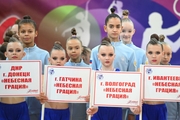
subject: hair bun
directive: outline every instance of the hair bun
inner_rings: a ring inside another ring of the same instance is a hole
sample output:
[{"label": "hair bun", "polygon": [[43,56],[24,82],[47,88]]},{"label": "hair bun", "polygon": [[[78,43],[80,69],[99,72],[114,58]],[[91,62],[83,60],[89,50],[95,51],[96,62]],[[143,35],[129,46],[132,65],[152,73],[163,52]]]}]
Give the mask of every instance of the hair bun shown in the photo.
[{"label": "hair bun", "polygon": [[13,35],[9,40],[9,42],[14,42],[19,41],[19,39],[16,34],[15,36]]},{"label": "hair bun", "polygon": [[5,34],[5,36],[3,40],[5,41],[3,42],[9,42],[9,40],[15,33],[10,30],[8,30]]},{"label": "hair bun", "polygon": [[32,18],[28,15],[26,15],[22,18],[25,19],[30,19]]},{"label": "hair bun", "polygon": [[76,36],[77,34],[76,29],[74,28],[72,28],[71,32],[72,36]]},{"label": "hair bun", "polygon": [[130,14],[129,11],[130,10],[123,10],[123,14],[122,12],[123,18],[128,18],[129,14]]},{"label": "hair bun", "polygon": [[101,45],[103,45],[109,43],[111,44],[111,42],[109,38],[108,37],[104,37],[102,40]]},{"label": "hair bun", "polygon": [[150,42],[151,41],[160,41],[155,38],[151,38]]},{"label": "hair bun", "polygon": [[55,41],[53,47],[53,49],[58,50],[63,50],[62,46],[60,41]]},{"label": "hair bun", "polygon": [[57,45],[62,46],[61,42],[59,41],[55,41],[54,44],[55,47]]},{"label": "hair bun", "polygon": [[159,41],[159,36],[156,34],[152,34],[150,37],[150,39],[154,38],[155,39],[158,41]]},{"label": "hair bun", "polygon": [[115,13],[115,9],[113,8],[110,9],[112,15],[113,14]]},{"label": "hair bun", "polygon": [[159,40],[160,42],[164,42],[165,36],[163,35],[159,35]]},{"label": "hair bun", "polygon": [[15,35],[11,36],[19,40],[19,38],[17,34],[13,34]]}]

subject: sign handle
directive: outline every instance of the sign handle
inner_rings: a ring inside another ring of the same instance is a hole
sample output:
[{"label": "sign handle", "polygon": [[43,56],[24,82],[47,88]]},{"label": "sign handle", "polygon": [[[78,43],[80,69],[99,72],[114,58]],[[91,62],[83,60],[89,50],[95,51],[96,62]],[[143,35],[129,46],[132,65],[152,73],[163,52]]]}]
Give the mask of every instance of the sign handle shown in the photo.
[{"label": "sign handle", "polygon": [[[95,72],[96,71],[92,70],[91,78],[90,87],[90,97],[89,106],[90,108],[93,104],[92,100],[93,101],[94,94],[93,96],[94,90],[94,80]],[[93,116],[89,115],[88,116],[88,120],[91,120],[91,117]]]},{"label": "sign handle", "polygon": [[45,108],[45,104],[46,103],[42,104],[41,115],[41,120],[44,120],[44,112]]}]

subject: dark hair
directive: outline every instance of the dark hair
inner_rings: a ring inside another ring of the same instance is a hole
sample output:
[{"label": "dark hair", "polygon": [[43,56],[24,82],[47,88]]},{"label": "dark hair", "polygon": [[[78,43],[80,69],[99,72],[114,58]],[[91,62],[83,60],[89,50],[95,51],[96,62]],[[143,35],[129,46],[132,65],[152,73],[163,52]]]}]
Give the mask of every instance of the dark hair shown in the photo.
[{"label": "dark hair", "polygon": [[160,42],[164,42],[165,36],[163,35],[159,35],[159,40]]},{"label": "dark hair", "polygon": [[69,40],[77,39],[81,44],[82,47],[82,41],[77,37],[77,33],[75,28],[72,28],[71,31],[72,36],[67,39],[66,43],[66,45]]},{"label": "dark hair", "polygon": [[158,35],[154,33],[154,35],[153,33],[150,37],[150,41],[153,37],[154,38],[158,41],[159,41],[159,36]]},{"label": "dark hair", "polygon": [[109,19],[114,18],[119,18],[121,23],[122,23],[122,21],[120,17],[118,16],[120,15],[115,14],[115,9],[113,8],[109,9],[111,10],[111,14],[108,15],[105,20],[105,25],[107,25],[107,24],[109,20]]},{"label": "dark hair", "polygon": [[72,28],[71,33],[73,37],[76,37],[77,33],[75,28]]},{"label": "dark hair", "polygon": [[85,46],[83,46],[83,48],[82,55],[87,56],[87,53],[91,53],[91,49]]},{"label": "dark hair", "polygon": [[13,35],[9,40],[9,44],[11,42],[18,42],[22,44],[22,43],[19,39],[17,35]]},{"label": "dark hair", "polygon": [[171,49],[171,47],[168,43],[164,41],[165,37],[162,33],[160,36],[159,34],[159,40],[162,45],[168,45]]},{"label": "dark hair", "polygon": [[147,50],[148,45],[160,45],[163,51],[163,45],[155,38],[151,38],[146,47]]},{"label": "dark hair", "polygon": [[3,43],[0,48],[0,51],[3,53],[7,52],[6,51],[7,46],[8,42],[3,42]]},{"label": "dark hair", "polygon": [[18,30],[19,30],[22,24],[32,24],[35,30],[37,30],[37,26],[34,20],[33,21],[29,15],[25,15],[21,21],[19,22],[18,26]]},{"label": "dark hair", "polygon": [[52,49],[50,52],[50,56],[52,52],[52,50],[60,50],[65,51],[61,44],[61,42],[57,41],[55,41]]},{"label": "dark hair", "polygon": [[14,35],[16,34],[10,30],[9,30],[5,33],[5,37],[3,38],[4,42],[9,42],[9,39]]},{"label": "dark hair", "polygon": [[18,23],[22,20],[18,19],[17,19],[14,24],[20,24]]},{"label": "dark hair", "polygon": [[0,51],[3,53],[5,53],[7,48],[7,46],[11,37],[12,37],[16,34],[10,30],[8,30],[5,34],[4,38],[3,39],[4,41],[0,48]]},{"label": "dark hair", "polygon": [[[15,42],[19,42],[22,46],[23,48],[23,44],[19,39],[17,35],[13,35],[9,40],[8,44],[7,42],[7,47],[9,43]],[[7,50],[7,49],[6,48],[6,50]]]},{"label": "dark hair", "polygon": [[106,46],[111,45],[111,42],[109,38],[108,37],[104,37],[101,42],[101,45],[108,45]]},{"label": "dark hair", "polygon": [[115,50],[114,47],[114,45],[113,47],[109,38],[108,37],[104,37],[101,42],[100,47],[99,45],[98,52],[101,46],[112,46],[114,50]]},{"label": "dark hair", "polygon": [[0,51],[0,60],[6,60],[6,58],[3,52]]}]

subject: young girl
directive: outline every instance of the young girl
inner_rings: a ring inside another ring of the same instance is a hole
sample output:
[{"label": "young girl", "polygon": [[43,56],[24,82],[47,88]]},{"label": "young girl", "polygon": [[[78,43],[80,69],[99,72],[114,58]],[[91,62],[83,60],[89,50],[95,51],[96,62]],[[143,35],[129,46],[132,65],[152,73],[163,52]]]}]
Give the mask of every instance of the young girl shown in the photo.
[{"label": "young girl", "polygon": [[[114,14],[115,10],[116,9],[112,8],[111,9],[112,14],[109,14],[106,18],[104,27],[104,31],[108,33],[107,34],[108,37],[111,41],[112,46],[114,46],[116,55],[116,57],[113,64],[114,66],[122,71],[136,71],[136,63],[135,54],[133,50],[125,45],[119,40],[119,36],[122,31],[122,21],[120,17],[116,14]],[[92,63],[91,66],[93,70],[96,70],[100,68],[101,66],[101,64],[98,58],[97,59],[98,49],[99,46],[96,46],[96,47],[92,49],[91,55],[91,59]]]},{"label": "young girl", "polygon": [[120,38],[124,44],[133,49],[135,52],[137,62],[136,66],[137,64],[137,68],[138,70],[140,69],[140,65],[142,64],[146,64],[147,62],[147,60],[146,55],[144,50],[134,45],[132,41],[132,38],[135,32],[134,25],[132,21],[128,18],[129,14],[129,11],[128,10],[124,10],[123,12],[122,27],[123,25],[122,32],[120,34]]},{"label": "young girl", "polygon": [[81,55],[82,58],[85,63],[89,65],[90,63],[90,61],[91,49],[85,46],[83,46],[83,51]]},{"label": "young girl", "polygon": [[[120,34],[120,38],[125,45],[133,49],[135,53],[137,62],[136,64],[138,72],[140,69],[140,65],[143,64],[147,64],[147,60],[146,55],[144,50],[134,45],[132,41],[133,36],[135,32],[134,25],[132,21],[128,18],[129,16],[129,11],[127,10],[123,10],[123,14],[122,25],[123,26],[122,31]],[[135,118],[134,117],[134,116],[132,112],[128,109],[126,112],[128,113],[128,117],[130,120]]]},{"label": "young girl", "polygon": [[165,38],[164,35],[160,35],[159,37],[160,41],[163,46],[164,52],[163,56],[161,60],[161,64],[164,65],[170,65],[170,61],[172,57],[172,50],[170,46],[171,45],[169,45],[165,42],[164,41]]},{"label": "young girl", "polygon": [[[102,41],[101,45],[98,48],[98,58],[100,61],[102,65],[100,69],[98,70],[107,71],[120,71],[119,69],[115,69],[113,65],[113,62],[115,58],[115,50],[113,46],[111,45],[110,40],[109,38],[104,38]],[[122,108],[116,107],[99,107],[97,113],[92,116],[91,120],[122,120]],[[87,111],[89,115],[89,110],[87,110]]]},{"label": "young girl", "polygon": [[[44,73],[44,65],[47,65],[48,63],[49,54],[46,50],[40,49],[42,48],[37,47],[34,41],[38,34],[37,29],[36,23],[29,17],[31,16],[24,16],[24,18],[19,22],[18,27],[19,37],[22,42],[23,42],[24,48],[25,53],[26,51],[26,56],[22,59],[25,60],[41,60],[42,64],[42,73]],[[30,117],[31,120],[38,120],[40,116],[41,106],[40,102],[34,97],[28,97],[26,100],[26,101],[28,105]]]},{"label": "young girl", "polygon": [[[72,35],[73,36],[69,38],[66,43],[66,50],[68,55],[70,59],[69,60],[65,65],[66,66],[74,66],[85,67],[89,67],[89,65],[85,64],[82,59],[81,56],[83,48],[82,49],[82,44],[81,40],[77,37],[76,36],[77,34],[75,29],[74,27],[71,31]],[[85,120],[86,118],[86,104],[84,103],[73,103],[71,104],[70,105],[70,110],[71,116],[71,120]]]},{"label": "young girl", "polygon": [[[45,102],[45,108],[44,119],[45,120],[69,120],[70,118],[70,111],[69,113],[68,103],[64,103],[50,102],[46,102],[47,98],[47,97],[43,95],[45,94],[41,94],[40,98],[39,99],[39,100],[44,102]],[[64,66],[64,63],[65,65],[67,58],[66,60],[66,55],[65,51],[62,47],[60,43],[60,42],[56,41],[58,42],[55,42],[53,47],[50,53],[49,63],[52,65],[63,66]]]},{"label": "young girl", "polygon": [[[162,101],[144,101],[142,108],[142,120],[167,120],[167,111],[165,103]],[[155,38],[152,38],[147,45],[146,50],[146,55],[148,59],[148,63],[151,65],[160,65],[161,59],[163,55],[163,47],[161,43]],[[135,118],[138,120],[138,117]]]},{"label": "young girl", "polygon": [[[167,120],[179,120],[180,118],[180,110],[179,112],[180,107],[179,102],[166,102],[167,112]],[[163,46],[163,49],[164,53],[161,60],[161,65],[170,65],[170,61],[172,57],[172,50],[170,45],[165,42],[164,41],[165,38],[164,35],[160,35],[159,37],[160,41]]]},{"label": "young girl", "polygon": [[[25,98],[23,97],[2,97],[0,100],[0,120],[30,120],[28,112],[28,107],[25,101]],[[13,37],[9,39],[9,43],[7,44],[7,48],[5,54],[5,55],[8,59],[9,60],[20,60],[25,56],[25,52],[23,50],[23,46],[22,44],[17,38]]]},{"label": "young girl", "polygon": [[[100,61],[102,65],[100,69],[98,70],[107,71],[121,71],[118,69],[114,68],[113,63],[113,62],[115,58],[115,50],[113,46],[111,45],[110,40],[109,38],[105,37],[106,38],[102,39],[102,43],[101,44],[98,48],[98,58]],[[95,107],[91,107],[87,109],[87,114],[89,115],[93,115],[91,119],[92,120],[123,120],[122,117],[122,108],[116,107],[98,107],[100,108]]]},{"label": "young girl", "polygon": [[[114,63],[113,61],[113,66],[121,70],[122,71],[137,71],[136,63],[136,59],[135,55],[134,50],[127,46],[122,43],[119,39],[120,34],[122,31],[122,21],[120,17],[116,14],[115,13],[114,14],[115,10],[114,8],[111,8],[111,14],[108,15],[105,20],[104,31],[108,33],[107,34],[108,37],[111,41],[112,46],[114,46],[115,50],[116,57],[115,58]],[[92,49],[91,56],[91,66],[93,70],[96,70],[100,68],[101,66],[102,65],[97,56],[98,52],[98,47],[100,46],[96,46],[96,47]],[[126,109],[123,109],[123,114],[125,114]],[[123,119],[127,119],[125,118],[123,117]]]}]

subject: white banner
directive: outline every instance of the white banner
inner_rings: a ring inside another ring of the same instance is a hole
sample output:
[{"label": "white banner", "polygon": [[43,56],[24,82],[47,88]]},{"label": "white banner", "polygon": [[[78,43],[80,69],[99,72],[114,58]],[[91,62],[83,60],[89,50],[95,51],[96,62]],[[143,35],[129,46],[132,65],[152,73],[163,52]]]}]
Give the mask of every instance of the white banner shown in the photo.
[{"label": "white banner", "polygon": [[144,92],[143,99],[146,101],[180,101],[180,66],[169,66],[161,65],[157,66],[147,65],[143,67],[144,75]]},{"label": "white banner", "polygon": [[26,61],[22,60],[18,61],[8,60],[3,60],[5,61],[0,61],[0,95],[1,97],[16,96],[25,96],[23,97],[32,96],[36,96],[40,94],[41,88],[41,61]]},{"label": "white banner", "polygon": [[141,81],[142,76],[140,72],[110,72],[96,71],[95,73],[93,95],[92,103],[96,106],[102,106],[121,107],[130,107],[139,106],[141,101],[140,99],[141,97],[141,93],[140,95],[141,89]]},{"label": "white banner", "polygon": [[91,75],[91,68],[81,67],[74,67],[56,66],[46,66],[45,69],[45,88],[48,99],[48,101],[53,102],[65,102],[72,103],[79,102],[81,103],[86,102],[85,99],[86,96],[89,95],[89,91]]}]

